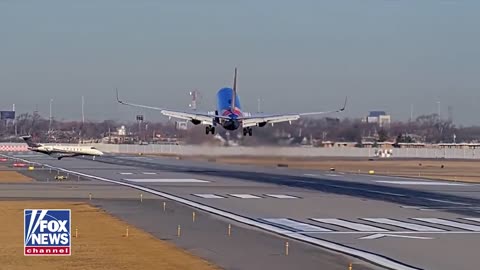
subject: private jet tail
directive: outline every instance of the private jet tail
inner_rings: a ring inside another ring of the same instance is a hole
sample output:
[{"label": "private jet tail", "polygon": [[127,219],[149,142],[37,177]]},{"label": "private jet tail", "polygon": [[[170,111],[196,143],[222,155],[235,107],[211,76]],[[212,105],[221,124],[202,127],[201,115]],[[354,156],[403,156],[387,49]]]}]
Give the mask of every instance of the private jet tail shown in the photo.
[{"label": "private jet tail", "polygon": [[22,136],[21,138],[26,142],[29,147],[36,148],[42,146],[41,144],[34,143],[31,136]]}]

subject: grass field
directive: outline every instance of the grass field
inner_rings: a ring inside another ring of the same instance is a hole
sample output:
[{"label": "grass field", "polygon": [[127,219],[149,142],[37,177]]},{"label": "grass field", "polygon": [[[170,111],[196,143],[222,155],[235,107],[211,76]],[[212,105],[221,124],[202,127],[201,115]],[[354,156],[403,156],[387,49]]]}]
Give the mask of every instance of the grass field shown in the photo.
[{"label": "grass field", "polygon": [[[0,227],[0,270],[13,270],[34,269],[38,270],[65,269],[81,270],[94,269],[110,270],[133,269],[172,269],[201,270],[220,269],[206,261],[196,257],[166,242],[157,239],[153,236],[131,226],[129,228],[129,237],[125,237],[127,224],[85,203],[81,203],[54,201],[0,201],[0,219],[3,223]],[[75,228],[78,228],[78,238],[72,237],[72,257],[24,257],[23,252],[23,212],[24,208],[72,209],[72,235],[75,236]]]},{"label": "grass field", "polygon": [[31,182],[34,181],[30,178],[22,174],[15,171],[0,171],[0,183],[24,183]]},{"label": "grass field", "polygon": [[365,174],[372,170],[377,174],[397,176],[447,180],[455,181],[476,182],[480,182],[480,161],[471,160],[441,160],[419,159],[380,159],[368,160],[368,158],[358,158],[354,159],[350,158],[329,158],[325,157],[317,158],[291,158],[269,157],[218,157],[214,159],[207,157],[181,157],[185,159],[208,160],[226,164],[253,165],[275,167],[279,164],[284,164],[291,168],[325,171],[335,167],[335,171],[340,172],[358,173]]}]

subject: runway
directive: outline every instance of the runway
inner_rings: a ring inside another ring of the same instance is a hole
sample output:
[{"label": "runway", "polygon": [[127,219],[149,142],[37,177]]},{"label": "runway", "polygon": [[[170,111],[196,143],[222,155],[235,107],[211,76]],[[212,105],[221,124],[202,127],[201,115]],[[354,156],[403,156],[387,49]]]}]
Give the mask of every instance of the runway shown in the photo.
[{"label": "runway", "polygon": [[38,156],[23,157],[27,160],[63,169],[83,177],[143,190],[223,217],[297,240],[356,256],[393,269],[476,269],[477,248],[480,238],[480,185],[464,183],[364,175],[328,173],[280,168],[261,168],[250,166],[221,165],[207,162],[198,162],[161,158],[135,156],[101,157],[94,161],[87,159],[66,159],[59,161]]}]

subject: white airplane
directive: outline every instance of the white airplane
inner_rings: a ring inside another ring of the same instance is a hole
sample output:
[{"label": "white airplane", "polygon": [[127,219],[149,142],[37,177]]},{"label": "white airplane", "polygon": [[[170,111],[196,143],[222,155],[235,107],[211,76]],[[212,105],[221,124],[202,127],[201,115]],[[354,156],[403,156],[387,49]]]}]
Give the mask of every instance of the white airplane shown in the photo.
[{"label": "white airplane", "polygon": [[71,157],[87,155],[88,156],[93,156],[93,160],[95,160],[95,157],[104,155],[104,153],[94,147],[90,146],[56,146],[39,144],[33,142],[31,136],[23,136],[20,138],[24,139],[27,144],[30,151],[38,152],[52,156],[57,157],[58,161],[65,157]]},{"label": "white airplane", "polygon": [[264,127],[268,124],[274,125],[275,123],[290,122],[297,120],[304,116],[310,116],[330,113],[341,112],[345,110],[347,99],[345,99],[345,103],[343,107],[337,110],[321,112],[313,112],[290,114],[270,114],[272,115],[260,114],[254,115],[250,113],[243,112],[241,108],[240,101],[238,97],[236,89],[237,79],[237,70],[235,67],[234,79],[232,88],[228,87],[221,88],[217,93],[217,111],[210,113],[203,113],[195,111],[188,112],[184,111],[168,110],[169,109],[136,104],[120,101],[117,90],[117,100],[120,104],[149,109],[158,110],[164,115],[170,118],[175,118],[189,121],[196,125],[202,124],[206,125],[206,134],[210,133],[215,134],[215,129],[218,124],[227,130],[236,130],[241,127],[243,128],[243,136],[247,135],[252,136],[252,126]]}]

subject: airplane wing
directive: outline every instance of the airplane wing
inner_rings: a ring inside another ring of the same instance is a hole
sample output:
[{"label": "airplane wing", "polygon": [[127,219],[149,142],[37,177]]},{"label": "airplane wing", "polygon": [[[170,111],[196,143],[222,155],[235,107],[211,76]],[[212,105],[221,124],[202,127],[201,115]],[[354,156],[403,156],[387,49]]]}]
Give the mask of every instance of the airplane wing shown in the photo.
[{"label": "airplane wing", "polygon": [[84,154],[75,153],[69,154],[57,154],[59,153],[52,155],[53,156],[60,160],[64,158],[66,158],[69,157],[67,158],[81,156]]},{"label": "airplane wing", "polygon": [[170,117],[184,120],[197,121],[201,123],[206,124],[213,125],[214,119],[217,118],[230,119],[229,117],[225,116],[211,114],[207,113],[197,112],[189,112],[183,111],[169,110],[164,108],[148,106],[144,105],[131,103],[119,100],[118,92],[117,90],[117,102],[121,104],[130,106],[160,111],[164,115]]},{"label": "airplane wing", "polygon": [[238,118],[242,121],[244,127],[249,127],[259,125],[273,124],[278,123],[285,122],[289,122],[297,120],[304,116],[309,116],[341,112],[345,110],[347,103],[347,97],[343,106],[343,107],[337,110],[320,112],[310,112],[294,114],[263,115],[259,116],[245,117]]}]

